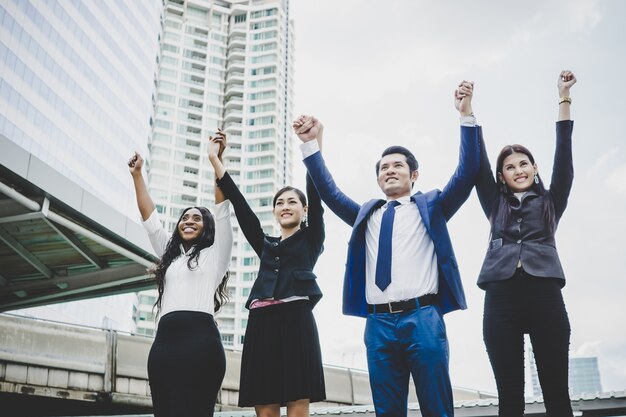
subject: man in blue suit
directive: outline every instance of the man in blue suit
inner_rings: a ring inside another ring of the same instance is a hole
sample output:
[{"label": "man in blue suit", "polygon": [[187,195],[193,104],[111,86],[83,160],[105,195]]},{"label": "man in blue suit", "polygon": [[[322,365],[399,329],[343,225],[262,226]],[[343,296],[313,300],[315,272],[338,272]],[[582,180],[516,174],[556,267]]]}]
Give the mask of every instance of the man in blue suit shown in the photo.
[{"label": "man in blue suit", "polygon": [[453,401],[448,368],[448,345],[443,316],[447,312],[466,308],[464,292],[446,223],[467,199],[474,184],[480,157],[480,130],[473,115],[471,105],[474,83],[463,81],[455,92],[455,106],[461,114],[461,140],[459,162],[456,171],[443,189],[411,194],[413,186],[418,177],[418,164],[412,153],[404,147],[394,146],[386,149],[376,167],[379,187],[386,196],[386,200],[374,199],[360,205],[343,193],[336,185],[323,160],[319,147],[323,126],[312,116],[302,116],[294,122],[294,129],[303,142],[301,146],[306,167],[322,199],[331,210],[353,228],[348,248],[343,294],[343,313],[349,315],[366,317],[365,340],[372,393],[377,416],[407,416],[409,374],[413,378],[422,416],[454,416]]}]

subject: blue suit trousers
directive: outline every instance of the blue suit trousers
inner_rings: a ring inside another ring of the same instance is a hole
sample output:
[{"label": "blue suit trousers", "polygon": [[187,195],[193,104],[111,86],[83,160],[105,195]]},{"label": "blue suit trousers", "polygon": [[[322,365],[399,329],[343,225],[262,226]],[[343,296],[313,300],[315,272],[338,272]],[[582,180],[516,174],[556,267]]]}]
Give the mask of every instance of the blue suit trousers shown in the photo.
[{"label": "blue suit trousers", "polygon": [[412,374],[422,417],[452,417],[454,412],[452,390],[448,371],[449,351],[444,321],[440,308],[434,304],[410,311],[398,313],[384,313],[368,314],[364,337],[367,353],[370,382],[377,417],[386,416],[401,417],[407,415],[409,376]]}]

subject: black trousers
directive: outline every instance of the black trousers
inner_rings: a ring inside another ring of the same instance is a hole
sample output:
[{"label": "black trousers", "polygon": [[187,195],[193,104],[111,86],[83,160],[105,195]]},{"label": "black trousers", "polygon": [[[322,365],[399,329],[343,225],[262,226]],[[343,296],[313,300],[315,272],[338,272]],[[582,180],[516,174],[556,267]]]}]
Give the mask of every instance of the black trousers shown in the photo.
[{"label": "black trousers", "polygon": [[557,279],[531,276],[520,267],[512,278],[488,284],[486,289],[483,325],[483,336],[496,381],[499,400],[499,416],[508,417],[523,417],[524,410],[524,334],[529,334],[535,358],[547,414],[551,417],[573,417],[568,390],[568,354],[571,329],[561,292],[561,281]]},{"label": "black trousers", "polygon": [[175,311],[167,314],[160,319],[156,336],[148,356],[148,372],[155,417],[212,417],[217,397],[225,372],[226,359],[219,332],[212,315],[203,312],[187,311]]}]

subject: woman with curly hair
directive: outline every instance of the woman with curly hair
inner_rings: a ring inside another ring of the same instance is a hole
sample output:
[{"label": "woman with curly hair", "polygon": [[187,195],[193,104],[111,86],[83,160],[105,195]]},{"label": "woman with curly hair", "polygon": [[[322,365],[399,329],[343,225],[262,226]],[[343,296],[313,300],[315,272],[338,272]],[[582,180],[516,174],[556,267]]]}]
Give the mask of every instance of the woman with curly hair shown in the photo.
[{"label": "woman with curly hair", "polygon": [[225,372],[225,354],[213,315],[227,301],[226,286],[233,239],[230,217],[230,205],[216,186],[215,201],[215,217],[206,207],[191,207],[184,209],[171,236],[166,233],[159,220],[155,206],[147,190],[141,171],[144,159],[136,152],[128,163],[133,180],[139,209],[152,246],[160,258],[153,271],[158,292],[156,304],[159,318],[156,336],[148,357],[148,373],[155,417],[200,417],[213,416],[215,403]]}]

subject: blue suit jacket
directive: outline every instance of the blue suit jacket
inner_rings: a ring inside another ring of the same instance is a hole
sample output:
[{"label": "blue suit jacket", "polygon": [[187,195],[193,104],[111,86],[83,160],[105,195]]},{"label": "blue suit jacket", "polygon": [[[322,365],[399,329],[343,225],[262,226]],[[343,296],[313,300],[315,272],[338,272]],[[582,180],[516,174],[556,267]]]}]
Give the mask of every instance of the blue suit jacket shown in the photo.
[{"label": "blue suit jacket", "polygon": [[[479,167],[480,155],[480,127],[461,127],[461,142],[457,169],[442,191],[437,189],[424,193],[418,192],[411,197],[417,205],[424,224],[433,242],[437,256],[439,279],[439,303],[443,313],[459,309],[467,308],[457,263],[455,258],[446,223],[467,199],[471,193]],[[332,211],[353,228],[349,242],[343,291],[343,313],[349,315],[367,317],[367,306],[365,294],[365,280],[366,250],[365,235],[367,220],[374,210],[379,207],[381,200],[374,199],[360,205],[343,193],[336,185],[326,166],[321,153],[318,152],[304,159],[308,172],[318,190],[321,198]]]}]

